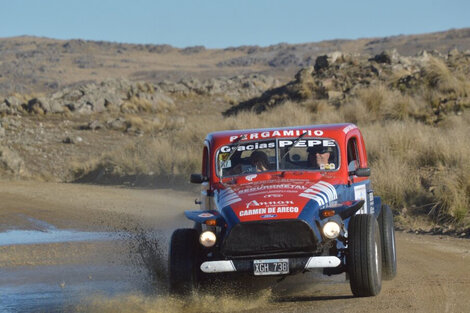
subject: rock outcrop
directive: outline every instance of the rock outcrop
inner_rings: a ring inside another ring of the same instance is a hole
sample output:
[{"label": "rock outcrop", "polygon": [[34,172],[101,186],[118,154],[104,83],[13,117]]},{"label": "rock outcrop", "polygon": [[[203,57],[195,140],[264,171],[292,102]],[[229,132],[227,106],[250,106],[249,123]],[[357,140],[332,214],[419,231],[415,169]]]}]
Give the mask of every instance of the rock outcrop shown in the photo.
[{"label": "rock outcrop", "polygon": [[5,146],[0,145],[0,173],[6,174],[6,176],[17,177],[22,177],[27,175],[27,171],[23,159],[14,151]]},{"label": "rock outcrop", "polygon": [[434,52],[423,52],[414,57],[407,57],[401,56],[394,50],[383,52],[371,58],[366,56],[350,54],[344,54],[337,52],[317,57],[314,66],[303,68],[297,73],[294,80],[283,86],[266,91],[260,96],[247,101],[243,101],[224,112],[226,116],[236,114],[241,111],[249,110],[258,113],[265,111],[286,101],[295,101],[293,102],[324,100],[336,106],[340,106],[356,96],[358,91],[370,87],[384,85],[389,89],[411,94],[419,92],[423,88],[432,89],[439,92],[439,96],[431,102],[433,112],[437,115],[445,111],[458,110],[470,106],[470,86],[467,81],[470,77],[470,52],[451,51],[446,57]]},{"label": "rock outcrop", "polygon": [[256,74],[240,76],[228,78],[211,79],[203,81],[196,79],[183,79],[178,82],[164,81],[157,84],[152,84],[145,82],[133,82],[123,79],[105,81],[99,84],[90,83],[74,88],[65,88],[48,96],[33,98],[28,98],[22,95],[16,94],[0,100],[0,113],[9,115],[26,113],[33,114],[48,114],[65,113],[90,114],[116,110],[125,113],[135,113],[141,111],[159,113],[171,110],[175,105],[172,96],[207,96],[222,95],[238,99],[245,99],[257,96],[266,90],[280,85],[279,81],[272,77]]}]

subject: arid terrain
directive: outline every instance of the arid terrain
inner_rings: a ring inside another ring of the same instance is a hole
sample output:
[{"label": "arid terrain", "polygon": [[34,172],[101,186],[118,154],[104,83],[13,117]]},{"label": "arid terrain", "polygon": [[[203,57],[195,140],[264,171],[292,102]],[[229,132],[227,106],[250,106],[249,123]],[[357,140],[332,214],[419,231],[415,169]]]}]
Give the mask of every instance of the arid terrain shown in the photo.
[{"label": "arid terrain", "polygon": [[[147,45],[26,37],[0,38],[0,278],[0,312],[206,312],[306,312],[320,310],[339,312],[385,311],[390,312],[470,312],[469,294],[470,173],[470,29],[458,29],[438,33],[288,45],[233,47],[215,50],[199,46],[180,49],[165,45]],[[198,189],[188,183],[189,174],[200,171],[202,142],[207,133],[218,130],[332,123],[351,122],[359,126],[365,138],[374,189],[392,208],[398,233],[398,278],[385,284],[380,297],[353,299],[344,277],[328,278],[315,274],[289,278],[275,286],[272,294],[264,284],[261,293],[253,292],[260,286],[250,286],[248,295],[236,295],[229,289],[221,296],[201,295],[186,302],[166,296],[166,258],[168,238],[175,227],[189,226],[181,212],[195,207]]]}]

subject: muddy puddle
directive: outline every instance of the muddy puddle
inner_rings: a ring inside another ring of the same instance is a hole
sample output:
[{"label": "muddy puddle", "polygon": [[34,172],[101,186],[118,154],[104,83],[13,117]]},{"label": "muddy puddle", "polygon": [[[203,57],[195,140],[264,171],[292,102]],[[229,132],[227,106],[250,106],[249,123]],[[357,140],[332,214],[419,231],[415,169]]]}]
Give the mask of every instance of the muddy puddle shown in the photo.
[{"label": "muddy puddle", "polygon": [[[30,219],[32,230],[10,229],[0,233],[0,313],[41,312],[121,312],[125,313],[136,312],[156,313],[163,312],[222,312],[257,311],[262,308],[276,307],[279,296],[285,296],[283,289],[295,291],[296,287],[303,291],[314,280],[337,284],[344,283],[344,276],[334,281],[317,273],[292,277],[280,282],[273,278],[262,281],[239,284],[235,281],[227,281],[215,288],[216,292],[205,292],[182,299],[170,297],[167,290],[167,258],[168,244],[172,229],[164,230],[150,229],[135,225],[124,230],[93,232],[70,229],[60,229],[43,221]],[[270,291],[273,285],[275,293]]]},{"label": "muddy puddle", "polygon": [[99,312],[100,310],[90,305],[100,299],[121,299],[130,295],[138,294],[143,297],[154,297],[165,292],[166,286],[166,264],[167,236],[161,231],[144,229],[135,224],[131,230],[101,231],[85,231],[74,229],[60,229],[43,221],[27,217],[29,229],[10,229],[0,233],[0,313],[39,312]]}]

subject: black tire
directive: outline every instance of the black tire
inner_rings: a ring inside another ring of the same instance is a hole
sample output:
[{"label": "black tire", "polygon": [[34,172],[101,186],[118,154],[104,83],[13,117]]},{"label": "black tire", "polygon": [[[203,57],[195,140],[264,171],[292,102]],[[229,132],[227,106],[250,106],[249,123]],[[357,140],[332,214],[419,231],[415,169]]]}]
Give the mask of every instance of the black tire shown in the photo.
[{"label": "black tire", "polygon": [[171,238],[169,256],[169,290],[171,295],[180,296],[185,296],[191,294],[196,289],[198,284],[199,258],[198,232],[194,229],[176,229]]},{"label": "black tire", "polygon": [[380,212],[378,220],[380,230],[381,234],[382,246],[382,278],[385,280],[391,280],[396,276],[397,272],[396,245],[393,219],[393,215],[391,209],[387,205],[383,205]]},{"label": "black tire", "polygon": [[354,295],[360,297],[375,296],[379,294],[381,290],[382,263],[381,256],[381,241],[378,223],[374,216],[369,214],[361,214],[352,216],[349,222],[348,233],[348,247],[347,264],[350,281],[351,290]]}]

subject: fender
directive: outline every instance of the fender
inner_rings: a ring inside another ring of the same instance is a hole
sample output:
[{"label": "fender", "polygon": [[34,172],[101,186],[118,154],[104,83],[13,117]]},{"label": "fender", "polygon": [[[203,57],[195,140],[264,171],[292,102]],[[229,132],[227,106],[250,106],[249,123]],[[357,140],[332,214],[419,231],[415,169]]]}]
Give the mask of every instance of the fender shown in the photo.
[{"label": "fender", "polygon": [[342,220],[344,220],[350,217],[356,213],[363,205],[364,204],[364,200],[357,200],[353,201],[349,201],[341,203],[341,205],[337,207],[332,208],[330,207],[320,210],[320,218],[324,220],[324,217],[322,217],[322,212],[328,210],[334,210],[336,215],[340,216]]},{"label": "fender", "polygon": [[224,226],[226,223],[224,218],[223,217],[218,211],[214,210],[198,210],[196,211],[185,211],[184,213],[187,218],[197,223],[199,223],[203,224],[208,220],[216,220],[216,225],[219,226]]}]

